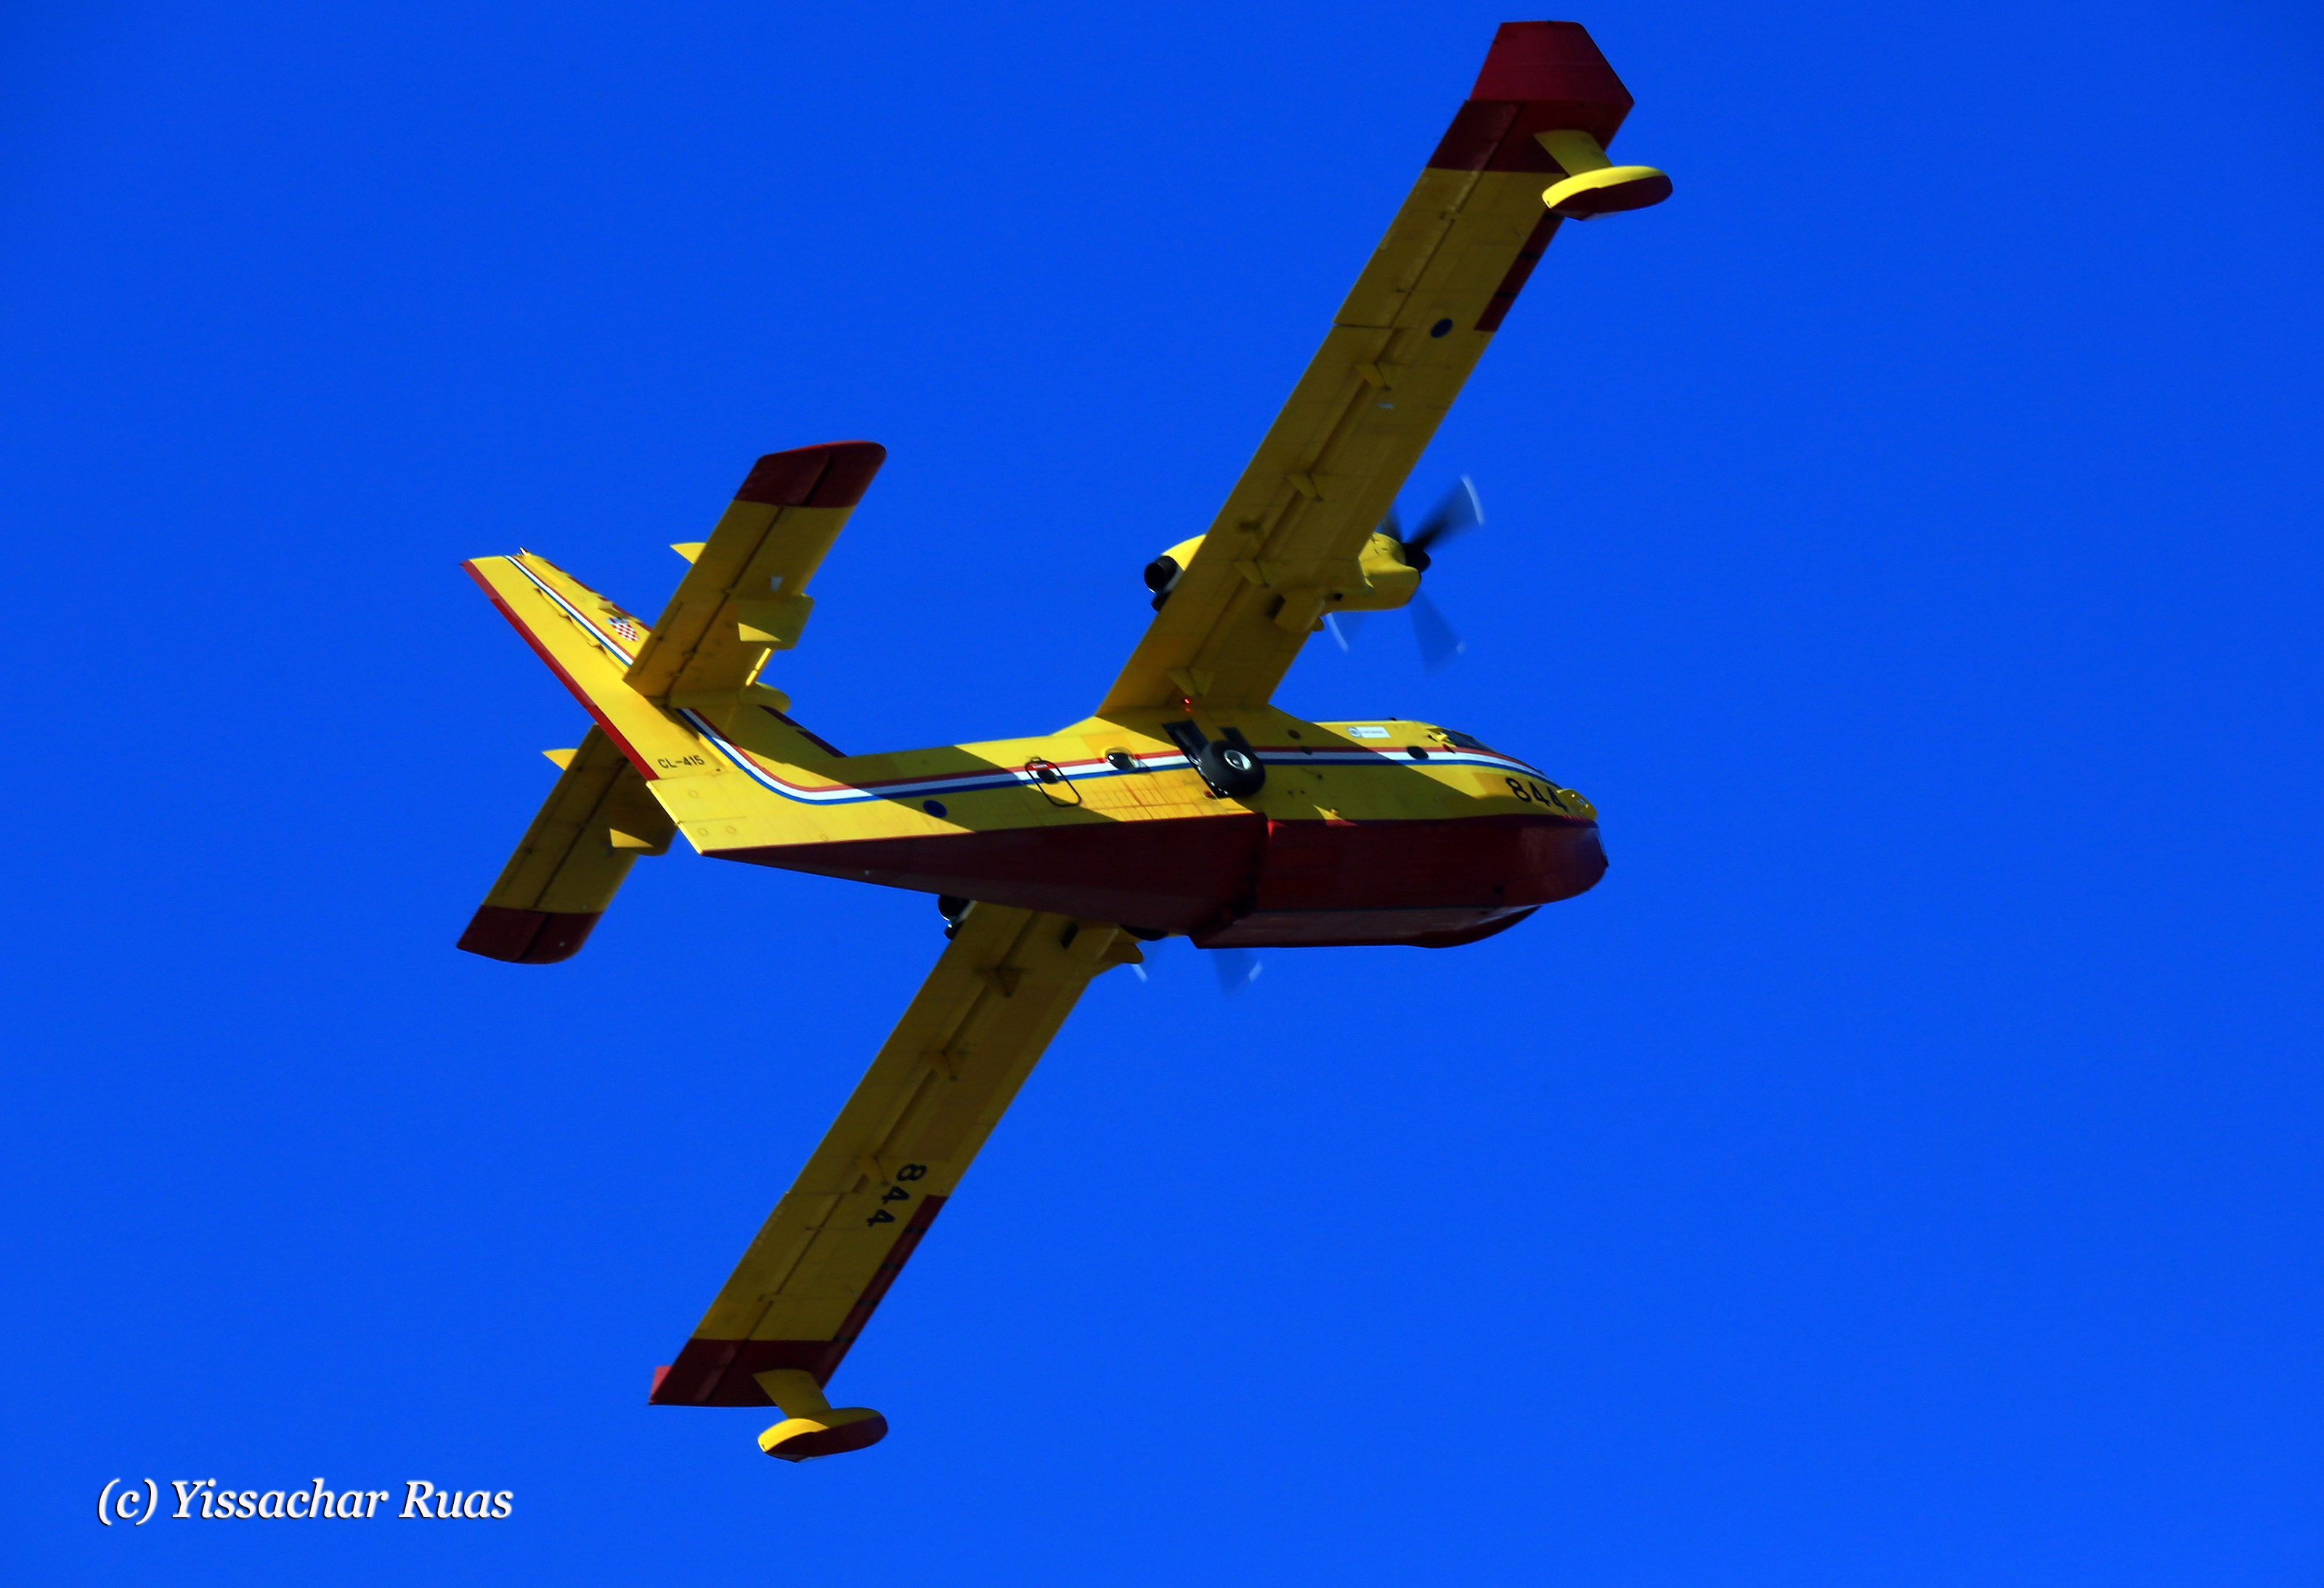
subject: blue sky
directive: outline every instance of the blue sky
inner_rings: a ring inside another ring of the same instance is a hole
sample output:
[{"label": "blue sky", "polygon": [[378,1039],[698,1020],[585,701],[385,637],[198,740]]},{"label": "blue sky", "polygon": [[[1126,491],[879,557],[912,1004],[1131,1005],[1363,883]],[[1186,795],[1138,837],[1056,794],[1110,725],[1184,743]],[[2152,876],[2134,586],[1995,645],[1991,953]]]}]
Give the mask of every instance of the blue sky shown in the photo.
[{"label": "blue sky", "polygon": [[[937,1583],[2306,1584],[2324,1563],[2318,1038],[2319,22],[2294,6],[1629,6],[1581,14],[1639,101],[1616,151],[1674,174],[1671,203],[1563,234],[1415,477],[1407,505],[1473,474],[1490,519],[1430,577],[1469,652],[1430,676],[1397,623],[1302,658],[1279,699],[1296,712],[1446,721],[1526,756],[1598,802],[1613,868],[1597,891],[1466,950],[1283,951],[1231,1002],[1183,942],[1094,987],[833,1387],[886,1411],[896,1432],[863,1455],[781,1469],[752,1448],[759,1415],[641,1404],[940,946],[926,899],[673,855],[641,866],[580,959],[515,968],[451,950],[583,720],[458,571],[460,558],[530,546],[648,611],[760,452],[860,435],[892,456],[819,579],[815,629],[772,674],[807,723],[851,750],[1038,731],[1085,714],[1141,629],[1143,561],[1207,524],[1509,13],[1358,3],[1244,7],[23,5],[0,28],[0,494],[26,666],[13,692],[1,1343],[17,1370],[0,1471],[0,1547],[29,1583],[641,1583],[744,1571]],[[508,1489],[504,1522],[97,1527],[108,1478],[289,1487]]]}]

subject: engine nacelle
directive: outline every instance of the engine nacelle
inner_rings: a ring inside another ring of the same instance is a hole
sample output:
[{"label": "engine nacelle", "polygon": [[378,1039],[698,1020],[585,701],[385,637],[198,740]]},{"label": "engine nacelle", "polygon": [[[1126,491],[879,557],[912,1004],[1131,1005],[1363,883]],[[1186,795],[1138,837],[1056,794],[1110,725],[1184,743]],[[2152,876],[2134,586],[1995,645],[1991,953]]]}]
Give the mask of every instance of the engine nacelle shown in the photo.
[{"label": "engine nacelle", "polygon": [[[1407,604],[1418,589],[1425,562],[1415,566],[1399,540],[1384,533],[1372,533],[1356,561],[1361,583],[1332,590],[1328,611],[1371,611],[1390,610]],[[1160,610],[1205,538],[1199,535],[1169,548],[1146,566],[1143,580],[1153,594],[1152,606]]]}]

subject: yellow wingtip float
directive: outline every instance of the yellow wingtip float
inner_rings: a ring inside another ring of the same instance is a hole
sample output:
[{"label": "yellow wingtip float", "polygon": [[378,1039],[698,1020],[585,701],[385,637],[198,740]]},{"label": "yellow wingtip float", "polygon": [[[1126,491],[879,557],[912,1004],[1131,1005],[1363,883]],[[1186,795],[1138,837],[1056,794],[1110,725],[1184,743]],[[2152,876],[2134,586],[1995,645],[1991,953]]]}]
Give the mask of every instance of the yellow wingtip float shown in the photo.
[{"label": "yellow wingtip float", "polygon": [[1658,203],[1669,179],[1604,154],[1633,101],[1580,24],[1523,22],[1501,26],[1478,81],[1213,524],[1149,565],[1153,621],[1092,717],[1048,735],[847,756],[799,724],[761,671],[808,625],[813,576],[886,456],[867,441],[819,445],[761,458],[706,541],[674,547],[691,565],[650,626],[533,554],[476,559],[466,569],[595,720],[578,748],[545,752],[561,767],[556,785],[457,946],[499,960],[549,964],[576,953],[637,858],[663,854],[680,833],[700,854],[936,894],[952,924],[947,946],[868,1071],[674,1362],[653,1377],[652,1404],[779,1408],[760,1446],[790,1461],[866,1447],[887,1433],[878,1412],[830,1406],[823,1390],[1091,978],[1140,958],[1137,941],[1185,933],[1200,946],[1470,943],[1595,885],[1605,867],[1592,806],[1534,767],[1458,731],[1406,720],[1305,722],[1268,703],[1276,684],[1323,618],[1411,601],[1427,570],[1425,541],[1386,528],[1394,498],[1561,223]]}]

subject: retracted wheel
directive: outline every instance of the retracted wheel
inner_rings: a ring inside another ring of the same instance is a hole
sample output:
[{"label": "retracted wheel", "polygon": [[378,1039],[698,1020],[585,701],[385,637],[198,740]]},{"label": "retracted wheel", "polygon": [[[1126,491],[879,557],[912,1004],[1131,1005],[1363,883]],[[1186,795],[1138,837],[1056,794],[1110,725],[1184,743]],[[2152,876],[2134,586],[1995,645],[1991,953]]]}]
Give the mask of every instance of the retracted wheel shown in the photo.
[{"label": "retracted wheel", "polygon": [[1226,797],[1241,798],[1257,794],[1265,783],[1265,769],[1256,755],[1247,748],[1223,740],[1205,744],[1196,757],[1196,768],[1206,783]]}]

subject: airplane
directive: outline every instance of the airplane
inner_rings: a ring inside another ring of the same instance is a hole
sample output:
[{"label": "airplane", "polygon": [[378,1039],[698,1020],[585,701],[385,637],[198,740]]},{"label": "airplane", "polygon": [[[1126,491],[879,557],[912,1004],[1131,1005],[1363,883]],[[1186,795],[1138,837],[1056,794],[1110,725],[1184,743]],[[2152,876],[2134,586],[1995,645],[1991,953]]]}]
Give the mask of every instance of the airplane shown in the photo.
[{"label": "airplane", "polygon": [[1480,941],[1594,886],[1606,867],[1593,805],[1526,761],[1450,728],[1385,716],[1307,722],[1270,704],[1272,692],[1326,618],[1403,607],[1420,587],[1429,555],[1395,532],[1392,501],[1562,223],[1650,206],[1670,194],[1668,177],[1604,153],[1634,101],[1581,24],[1536,21],[1500,26],[1477,81],[1209,530],[1169,548],[1144,569],[1153,617],[1092,716],[1047,735],[873,754],[844,755],[790,716],[791,701],[761,675],[773,653],[795,647],[814,607],[809,584],[886,456],[869,441],[809,445],[759,458],[706,541],[674,547],[691,565],[651,625],[532,553],[475,559],[463,566],[595,720],[578,748],[547,752],[561,769],[555,786],[456,946],[501,961],[545,965],[576,954],[638,858],[664,854],[680,833],[702,855],[936,895],[950,940],[866,1074],[671,1363],[653,1374],[650,1404],[779,1408],[759,1447],[791,1462],[865,1448],[888,1432],[878,1411],[830,1405],[825,1389],[1088,983],[1166,935],[1208,948],[1402,944],[1440,949]]}]

